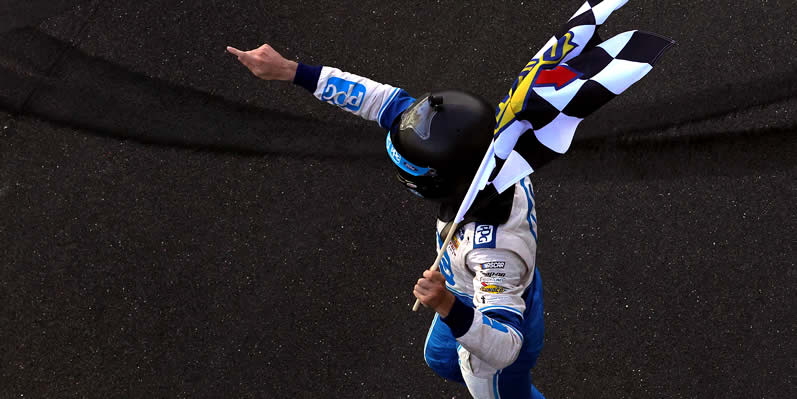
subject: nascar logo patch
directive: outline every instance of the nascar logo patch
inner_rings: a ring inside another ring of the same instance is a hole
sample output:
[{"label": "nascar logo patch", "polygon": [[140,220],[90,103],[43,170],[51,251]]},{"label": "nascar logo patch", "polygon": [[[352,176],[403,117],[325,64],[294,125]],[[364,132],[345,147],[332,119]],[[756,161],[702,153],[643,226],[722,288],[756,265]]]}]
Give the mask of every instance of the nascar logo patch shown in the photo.
[{"label": "nascar logo patch", "polygon": [[494,261],[490,262],[482,263],[480,266],[482,270],[487,269],[503,269],[505,266],[506,262],[502,261]]}]

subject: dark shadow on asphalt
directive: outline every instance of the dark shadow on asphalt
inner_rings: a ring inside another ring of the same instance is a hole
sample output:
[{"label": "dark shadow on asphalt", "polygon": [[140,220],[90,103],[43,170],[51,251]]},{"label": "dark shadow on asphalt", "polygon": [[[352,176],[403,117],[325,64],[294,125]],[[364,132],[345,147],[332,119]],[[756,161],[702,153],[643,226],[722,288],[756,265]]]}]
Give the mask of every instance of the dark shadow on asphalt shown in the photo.
[{"label": "dark shadow on asphalt", "polygon": [[[299,156],[362,158],[381,156],[381,139],[370,132],[358,134],[364,127],[338,123],[334,125],[284,112],[269,110],[233,102],[217,96],[132,72],[110,62],[86,54],[69,45],[34,29],[21,29],[2,35],[0,52],[0,106],[16,114],[27,114],[64,125],[91,131],[95,134],[157,145],[252,155],[277,154]],[[55,78],[48,75],[53,55],[61,53],[65,64],[79,72]],[[36,48],[33,53],[25,49]]]},{"label": "dark shadow on asphalt", "polygon": [[[105,60],[88,55],[73,46],[32,28],[24,28],[0,35],[0,106],[17,114],[29,114],[49,121],[106,136],[148,144],[238,154],[247,156],[278,155],[301,157],[350,159],[384,159],[380,136],[361,130],[371,130],[361,126],[327,122],[279,111],[258,108],[133,72]],[[709,119],[750,107],[779,101],[795,94],[794,75],[759,80],[745,85],[720,85],[716,92],[704,94],[717,100],[710,102],[701,101],[698,94],[689,95],[660,119],[651,122],[651,115],[662,114],[660,109],[630,109],[621,115],[623,129],[635,133],[577,139],[571,152],[604,152],[613,147],[625,152],[655,153],[694,150],[694,145],[748,146],[761,139],[769,142],[790,134],[780,129],[752,132],[715,132],[693,137],[652,137],[645,140],[645,133],[669,126]],[[58,78],[52,77],[53,57],[60,54],[59,58],[79,73],[64,74]],[[747,95],[752,89],[757,95]]]},{"label": "dark shadow on asphalt", "polygon": [[[620,134],[633,132],[640,134],[668,129],[719,118],[751,108],[771,105],[797,97],[797,68],[789,73],[763,78],[758,80],[735,84],[718,82],[717,86],[711,91],[685,94],[667,104],[640,105],[628,107],[623,113],[617,114],[605,113],[601,115],[601,126],[619,126],[613,133]],[[793,127],[797,121],[787,121]]]}]

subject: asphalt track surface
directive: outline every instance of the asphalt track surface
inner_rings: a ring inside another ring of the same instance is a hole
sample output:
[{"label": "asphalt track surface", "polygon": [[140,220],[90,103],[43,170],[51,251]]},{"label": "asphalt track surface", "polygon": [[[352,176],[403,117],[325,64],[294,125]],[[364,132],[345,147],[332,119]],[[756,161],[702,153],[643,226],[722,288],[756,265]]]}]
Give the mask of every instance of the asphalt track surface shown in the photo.
[{"label": "asphalt track surface", "polygon": [[[258,81],[224,51],[226,44],[249,49],[267,41],[289,58],[333,66],[404,88],[417,95],[434,88],[466,88],[496,102],[538,47],[579,7],[581,1],[469,2],[190,1],[5,1],[0,13],[0,397],[50,398],[71,397],[397,398],[468,397],[465,388],[441,380],[423,363],[422,348],[432,312],[411,313],[411,286],[433,259],[433,206],[412,197],[395,184],[380,128],[319,102],[295,86]],[[792,1],[632,1],[610,18],[601,36],[638,28],[673,37],[678,43],[646,78],[583,123],[570,153],[534,174],[540,229],[538,260],[545,289],[546,344],[533,375],[535,384],[548,398],[796,398],[795,289],[797,166],[797,70]]]}]

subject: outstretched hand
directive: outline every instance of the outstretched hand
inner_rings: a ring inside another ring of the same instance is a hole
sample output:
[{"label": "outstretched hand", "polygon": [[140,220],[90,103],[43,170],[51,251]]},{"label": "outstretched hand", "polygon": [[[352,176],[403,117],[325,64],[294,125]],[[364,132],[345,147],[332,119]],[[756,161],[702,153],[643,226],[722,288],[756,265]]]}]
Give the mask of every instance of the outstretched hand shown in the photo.
[{"label": "outstretched hand", "polygon": [[283,57],[268,44],[264,44],[254,50],[244,51],[228,46],[227,51],[236,56],[240,62],[250,70],[256,77],[266,80],[277,80],[292,81],[295,76],[298,64]]}]

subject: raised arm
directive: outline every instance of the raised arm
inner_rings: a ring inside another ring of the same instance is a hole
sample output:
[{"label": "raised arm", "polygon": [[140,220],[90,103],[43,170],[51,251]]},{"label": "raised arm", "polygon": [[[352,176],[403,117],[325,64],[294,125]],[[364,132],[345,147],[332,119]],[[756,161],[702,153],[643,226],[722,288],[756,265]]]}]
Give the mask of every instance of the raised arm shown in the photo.
[{"label": "raised arm", "polygon": [[402,89],[378,82],[334,68],[325,66],[312,66],[288,60],[283,57],[267,43],[256,49],[245,52],[232,47],[226,49],[232,54],[256,76],[265,80],[275,80],[290,81],[308,90],[319,100],[335,105],[344,110],[368,120],[377,122],[381,127],[389,130],[397,116],[416,100]]}]

